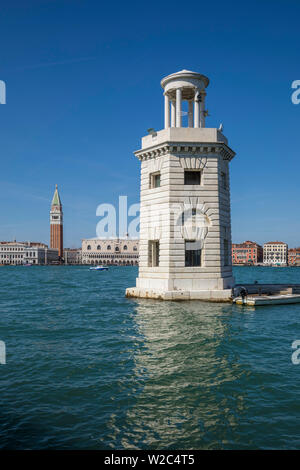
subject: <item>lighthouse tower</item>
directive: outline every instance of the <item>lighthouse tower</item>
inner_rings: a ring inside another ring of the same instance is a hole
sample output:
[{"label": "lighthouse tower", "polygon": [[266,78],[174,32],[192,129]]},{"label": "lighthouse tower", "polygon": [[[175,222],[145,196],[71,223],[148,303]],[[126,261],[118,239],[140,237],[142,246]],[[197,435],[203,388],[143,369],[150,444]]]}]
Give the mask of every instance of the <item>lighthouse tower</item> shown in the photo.
[{"label": "lighthouse tower", "polygon": [[51,205],[50,216],[50,248],[58,249],[58,255],[61,259],[63,256],[63,215],[62,206],[60,198],[58,191],[57,184],[56,186]]},{"label": "lighthouse tower", "polygon": [[235,155],[222,131],[222,125],[219,129],[205,127],[207,112],[205,108],[206,89],[210,80],[201,74],[185,70],[166,76],[160,83],[164,91],[164,129],[159,131],[148,129],[148,135],[142,138],[141,149],[134,153],[141,162],[141,182],[139,274],[135,287],[126,289],[127,297],[138,297],[159,298],[165,300],[194,299],[226,301],[230,299],[234,280],[232,274],[231,251],[231,233],[229,163]]}]

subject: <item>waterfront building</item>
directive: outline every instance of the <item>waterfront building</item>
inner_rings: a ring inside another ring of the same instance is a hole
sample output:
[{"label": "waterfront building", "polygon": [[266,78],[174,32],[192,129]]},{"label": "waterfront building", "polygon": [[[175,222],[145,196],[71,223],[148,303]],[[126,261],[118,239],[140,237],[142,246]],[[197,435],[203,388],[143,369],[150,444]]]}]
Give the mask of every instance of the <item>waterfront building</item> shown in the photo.
[{"label": "waterfront building", "polygon": [[114,238],[110,239],[94,238],[82,240],[82,263],[85,264],[132,265],[138,265],[139,255],[139,240],[124,238]]},{"label": "waterfront building", "polygon": [[300,247],[296,248],[290,249],[288,251],[288,264],[291,266],[300,266]]},{"label": "waterfront building", "polygon": [[43,243],[37,242],[19,242],[13,241],[11,242],[0,242],[0,264],[9,265],[21,265],[26,263],[35,264],[50,264],[54,262],[58,262],[58,250],[49,249],[47,245]]},{"label": "waterfront building", "polygon": [[279,265],[286,266],[288,261],[288,246],[286,243],[279,241],[270,241],[272,242],[265,243],[263,249],[263,263],[267,265]]},{"label": "waterfront building", "polygon": [[9,265],[19,265],[23,264],[24,255],[25,249],[26,244],[23,242],[19,242],[13,241],[11,242],[0,242],[0,264]]},{"label": "waterfront building", "polygon": [[236,265],[241,264],[248,264],[255,265],[263,262],[263,247],[257,243],[248,240],[240,244],[232,243],[232,263]]},{"label": "waterfront building", "polygon": [[81,264],[82,262],[82,252],[81,248],[72,249],[70,248],[64,248],[63,252],[63,256],[65,264]]},{"label": "waterfront building", "polygon": [[46,247],[36,246],[25,247],[24,254],[24,263],[30,264],[37,265],[58,264],[59,260],[58,250]]},{"label": "waterfront building", "polygon": [[[134,153],[141,163],[140,224],[140,245],[139,274],[135,287],[126,290],[126,296],[160,298],[165,300],[180,299],[192,299],[229,300],[234,282],[232,273],[229,163],[235,155],[222,131],[222,125],[218,128],[205,128],[205,120],[208,113],[205,107],[206,89],[210,80],[203,75],[185,70],[166,76],[160,83],[164,91],[165,113],[165,125],[163,130],[156,131],[152,128],[148,130],[148,134],[142,138],[141,149]],[[186,127],[184,121],[185,114],[187,118]]]},{"label": "waterfront building", "polygon": [[60,260],[63,258],[63,215],[62,206],[60,198],[58,191],[57,184],[56,186],[51,205],[50,216],[50,248],[57,249]]}]

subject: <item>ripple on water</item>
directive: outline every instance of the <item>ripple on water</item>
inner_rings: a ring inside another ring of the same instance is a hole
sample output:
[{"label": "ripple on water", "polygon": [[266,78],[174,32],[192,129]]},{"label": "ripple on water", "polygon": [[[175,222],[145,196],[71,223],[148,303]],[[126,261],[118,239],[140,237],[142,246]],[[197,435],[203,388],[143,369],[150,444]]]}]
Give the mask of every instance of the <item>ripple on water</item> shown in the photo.
[{"label": "ripple on water", "polygon": [[[132,267],[111,268],[108,272],[91,272],[85,267],[18,267],[0,268],[1,296],[0,337],[7,345],[7,364],[1,368],[0,448],[115,449],[152,449],[295,448],[299,447],[299,368],[291,363],[291,342],[300,338],[299,305],[276,306],[254,310],[232,305],[200,302],[165,302],[146,300],[131,300],[124,297],[125,288],[134,284],[137,271]],[[299,282],[300,269],[236,268],[235,275],[240,282],[266,281],[275,282]]]}]

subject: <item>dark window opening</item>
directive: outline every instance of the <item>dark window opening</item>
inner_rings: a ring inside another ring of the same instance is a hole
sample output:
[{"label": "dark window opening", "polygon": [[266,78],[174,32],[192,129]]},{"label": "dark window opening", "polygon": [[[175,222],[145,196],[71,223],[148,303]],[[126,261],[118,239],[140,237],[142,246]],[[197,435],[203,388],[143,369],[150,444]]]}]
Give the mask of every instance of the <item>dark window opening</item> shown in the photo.
[{"label": "dark window opening", "polygon": [[185,265],[186,267],[201,266],[201,259],[202,251],[200,248],[200,243],[197,241],[185,241]]},{"label": "dark window opening", "polygon": [[187,185],[200,185],[201,177],[201,172],[199,171],[189,171],[185,170],[184,173],[184,184]]},{"label": "dark window opening", "polygon": [[221,184],[223,189],[227,189],[226,173],[222,172],[221,173]]},{"label": "dark window opening", "polygon": [[228,240],[224,239],[224,266],[228,266],[229,264],[229,245]]},{"label": "dark window opening", "polygon": [[159,241],[149,241],[149,263],[148,263],[150,267],[158,267],[159,265]]},{"label": "dark window opening", "polygon": [[155,172],[157,173],[151,173],[150,176],[150,188],[156,188],[160,187],[161,183],[160,182],[160,172]]}]

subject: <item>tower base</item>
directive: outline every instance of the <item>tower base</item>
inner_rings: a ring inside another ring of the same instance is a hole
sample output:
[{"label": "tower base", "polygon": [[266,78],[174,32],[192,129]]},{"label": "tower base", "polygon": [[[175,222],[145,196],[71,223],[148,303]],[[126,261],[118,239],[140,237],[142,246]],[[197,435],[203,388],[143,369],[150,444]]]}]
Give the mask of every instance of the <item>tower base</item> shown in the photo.
[{"label": "tower base", "polygon": [[151,289],[143,288],[133,287],[126,289],[126,297],[131,298],[145,298],[163,300],[175,301],[198,300],[214,302],[232,302],[232,289],[214,290],[180,290],[164,291],[164,290],[149,288]]}]

